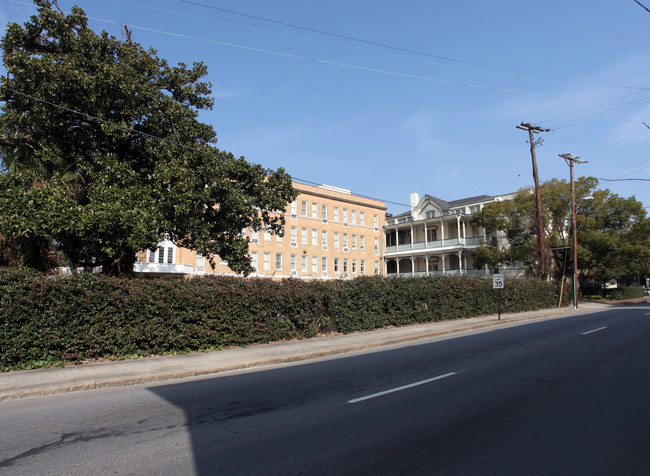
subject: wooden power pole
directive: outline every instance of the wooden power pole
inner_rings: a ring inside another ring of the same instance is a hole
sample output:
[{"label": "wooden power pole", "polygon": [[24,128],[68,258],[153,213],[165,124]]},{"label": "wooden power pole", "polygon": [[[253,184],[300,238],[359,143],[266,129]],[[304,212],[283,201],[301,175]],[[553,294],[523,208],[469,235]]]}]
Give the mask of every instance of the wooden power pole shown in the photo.
[{"label": "wooden power pole", "polygon": [[537,126],[522,122],[521,124],[516,126],[519,129],[528,131],[532,162],[535,191],[536,212],[535,217],[537,224],[538,245],[537,249],[538,259],[538,277],[543,280],[546,279],[546,258],[544,238],[544,224],[541,197],[535,151],[536,143],[533,134],[550,131],[550,129],[543,129]]},{"label": "wooden power pole", "polygon": [[573,243],[572,247],[573,255],[573,299],[574,309],[578,309],[578,290],[577,267],[577,236],[575,195],[575,191],[573,167],[574,164],[578,164],[587,163],[587,161],[581,161],[578,157],[574,157],[570,154],[560,154],[559,156],[565,160],[570,169],[571,197],[572,229],[572,233]]}]

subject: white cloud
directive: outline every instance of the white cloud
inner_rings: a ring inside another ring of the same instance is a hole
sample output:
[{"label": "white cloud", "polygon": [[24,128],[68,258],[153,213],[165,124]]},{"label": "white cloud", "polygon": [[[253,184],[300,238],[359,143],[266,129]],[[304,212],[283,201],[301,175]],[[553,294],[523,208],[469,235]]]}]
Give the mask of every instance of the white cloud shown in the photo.
[{"label": "white cloud", "polygon": [[436,129],[437,121],[430,113],[420,112],[411,115],[401,124],[401,128],[407,137],[414,141],[417,151],[426,154],[432,154],[439,151],[444,144],[444,142],[438,139],[436,135]]}]

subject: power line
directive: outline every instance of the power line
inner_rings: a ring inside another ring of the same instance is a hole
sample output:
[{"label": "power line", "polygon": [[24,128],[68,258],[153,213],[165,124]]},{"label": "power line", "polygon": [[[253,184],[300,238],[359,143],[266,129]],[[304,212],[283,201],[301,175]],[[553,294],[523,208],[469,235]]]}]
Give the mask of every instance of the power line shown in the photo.
[{"label": "power line", "polygon": [[[181,2],[244,17],[301,30],[342,39],[409,53],[438,59],[456,63],[520,74],[531,75],[531,73],[488,65],[430,53],[368,40],[358,38],[334,33],[276,20],[218,7],[190,0],[180,0]],[[550,77],[539,75],[533,75],[548,79],[585,84],[625,89],[644,90],[650,90],[650,88],[644,88],[620,85],[599,83],[595,82]]]},{"label": "power line", "polygon": [[615,181],[650,181],[650,179],[631,178],[621,179],[610,179],[598,178],[598,180],[605,181],[610,181],[608,182]]},{"label": "power line", "polygon": [[[186,149],[198,152],[204,152],[206,151],[189,146],[174,142],[164,138],[132,129],[126,126],[107,120],[49,101],[19,91],[1,84],[0,87],[13,93],[44,104],[90,119],[120,128],[127,132],[163,142],[171,143]],[[352,193],[357,196],[384,202],[399,206],[410,207],[410,205],[405,204],[356,193]],[[319,186],[319,183],[291,176],[292,180],[308,184]]]},{"label": "power line", "polygon": [[[575,101],[582,101],[602,103],[602,101],[583,98],[562,96],[508,88],[494,87],[479,84],[454,81],[419,75],[363,66],[288,53],[215,40],[153,28],[129,24],[129,28],[181,38],[204,42],[217,45],[230,47],[299,60],[364,71],[388,75],[433,82],[476,89],[481,89],[512,94],[533,96]],[[116,25],[122,25],[123,23],[98,17],[86,16],[90,19]],[[619,86],[624,88],[646,90],[645,88],[633,88],[625,86]],[[10,0],[11,2],[25,4],[16,0]]]},{"label": "power line", "polygon": [[144,132],[132,129],[130,127],[107,120],[58,104],[24,93],[1,84],[0,87],[13,93],[30,99],[83,117],[90,120],[93,120],[117,127],[130,134],[139,135],[148,138],[157,140],[175,145],[190,150],[198,152],[206,152],[203,150],[199,149]]}]

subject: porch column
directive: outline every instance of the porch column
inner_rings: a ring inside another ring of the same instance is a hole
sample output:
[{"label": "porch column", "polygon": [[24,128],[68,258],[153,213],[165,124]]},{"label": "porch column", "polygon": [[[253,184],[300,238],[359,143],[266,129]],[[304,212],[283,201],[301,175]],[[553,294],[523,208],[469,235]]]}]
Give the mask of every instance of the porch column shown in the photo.
[{"label": "porch column", "polygon": [[413,225],[411,222],[410,227],[410,249],[413,250],[414,239],[413,232]]},{"label": "porch column", "polygon": [[462,225],[463,237],[466,241],[467,238],[466,233],[466,224],[465,220],[462,220]]},{"label": "porch column", "polygon": [[428,248],[428,230],[426,220],[424,223],[424,234],[425,248]]},{"label": "porch column", "polygon": [[427,254],[424,256],[425,260],[425,267],[426,271],[425,272],[426,276],[429,276],[429,255]]},{"label": "porch column", "polygon": [[411,261],[411,276],[414,277],[415,275],[415,269],[414,271],[415,265],[415,257],[413,256],[410,257]]},{"label": "porch column", "polygon": [[460,226],[461,219],[459,215],[455,218],[457,218],[457,230],[458,242],[460,245],[461,241],[461,224]]},{"label": "porch column", "polygon": [[442,273],[443,275],[446,274],[446,268],[445,261],[446,255],[443,251],[443,253],[441,253],[442,267]]},{"label": "porch column", "polygon": [[463,273],[463,252],[461,251],[458,252],[459,270],[459,275],[462,275]]},{"label": "porch column", "polygon": [[443,218],[440,219],[441,227],[441,246],[445,247],[445,234],[444,223]]}]

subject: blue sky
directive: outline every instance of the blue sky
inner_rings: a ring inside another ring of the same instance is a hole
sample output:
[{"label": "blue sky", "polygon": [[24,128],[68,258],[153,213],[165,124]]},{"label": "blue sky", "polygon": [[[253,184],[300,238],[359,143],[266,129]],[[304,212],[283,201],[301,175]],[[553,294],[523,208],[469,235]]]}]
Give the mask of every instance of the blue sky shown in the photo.
[{"label": "blue sky", "polygon": [[[120,37],[120,26],[126,23],[133,32],[133,40],[155,50],[171,63],[205,61],[215,100],[214,110],[203,113],[200,119],[216,128],[219,147],[269,168],[283,167],[296,179],[337,186],[386,201],[389,213],[405,212],[412,191],[451,200],[484,194],[493,195],[515,191],[533,183],[527,133],[514,127],[524,121],[553,131],[541,135],[545,142],[536,150],[540,180],[569,178],[569,168],[557,154],[570,153],[589,162],[575,167],[575,176],[589,175],[604,179],[599,186],[650,205],[650,181],[627,180],[650,177],[650,117],[650,14],[633,0],[549,0],[542,2],[506,0],[333,0],[322,2],[291,0],[58,0],[65,12],[75,3],[86,11],[92,28]],[[28,0],[0,0],[0,21],[24,22],[36,10]],[[639,0],[650,8],[650,0]]]}]

